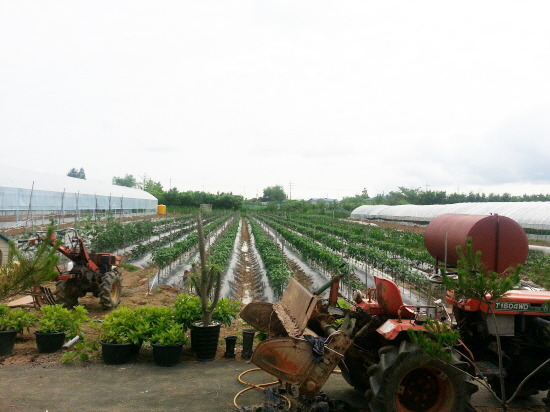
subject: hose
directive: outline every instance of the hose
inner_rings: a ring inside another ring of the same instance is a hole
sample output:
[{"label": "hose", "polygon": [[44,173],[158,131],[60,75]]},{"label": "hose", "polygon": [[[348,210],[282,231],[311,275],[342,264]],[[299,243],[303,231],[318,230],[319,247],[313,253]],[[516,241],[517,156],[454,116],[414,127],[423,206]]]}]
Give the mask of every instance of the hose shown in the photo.
[{"label": "hose", "polygon": [[[237,398],[241,395],[249,390],[256,388],[258,389],[265,390],[264,387],[281,383],[277,381],[267,383],[263,383],[256,385],[242,380],[242,376],[250,372],[262,370],[261,368],[255,368],[242,372],[238,377],[238,381],[243,384],[249,386],[242,390],[235,395],[234,400],[234,407],[239,408],[237,402]],[[287,408],[290,409],[291,403],[289,399],[283,395],[279,395],[285,400],[287,404]]]},{"label": "hose", "polygon": [[[248,387],[240,391],[235,395],[234,400],[234,407],[239,408],[237,401],[239,396],[248,391],[256,388],[261,390],[265,390],[264,387],[273,385],[281,383],[279,381],[275,381],[267,383],[262,383],[257,385],[247,382],[242,379],[242,376],[250,372],[262,370],[261,368],[254,368],[243,372],[238,376],[238,381]],[[291,403],[289,399],[283,395],[279,395],[285,400],[287,404],[287,408],[290,409]],[[333,370],[332,373],[341,374],[341,370]]]}]

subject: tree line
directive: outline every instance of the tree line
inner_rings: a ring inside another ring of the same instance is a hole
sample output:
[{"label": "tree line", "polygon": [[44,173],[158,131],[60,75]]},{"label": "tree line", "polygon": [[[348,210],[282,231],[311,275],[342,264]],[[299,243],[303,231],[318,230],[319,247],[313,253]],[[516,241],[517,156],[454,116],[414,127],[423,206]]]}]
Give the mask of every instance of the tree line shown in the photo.
[{"label": "tree line", "polygon": [[384,196],[379,195],[372,200],[378,204],[396,205],[401,204],[429,205],[434,204],[448,204],[472,202],[522,202],[545,201],[550,201],[550,194],[540,194],[530,195],[526,194],[520,195],[512,195],[508,193],[499,194],[491,193],[490,194],[469,192],[470,193],[451,193],[449,194],[445,191],[440,191],[422,190],[418,188],[413,188],[399,187],[399,191],[393,191]]}]

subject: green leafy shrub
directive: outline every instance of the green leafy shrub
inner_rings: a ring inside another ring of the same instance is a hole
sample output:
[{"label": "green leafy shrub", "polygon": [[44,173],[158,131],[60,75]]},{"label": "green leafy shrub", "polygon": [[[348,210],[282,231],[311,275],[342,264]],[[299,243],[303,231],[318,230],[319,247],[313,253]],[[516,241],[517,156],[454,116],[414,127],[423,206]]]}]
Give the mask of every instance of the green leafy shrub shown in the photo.
[{"label": "green leafy shrub", "polygon": [[177,321],[183,326],[185,330],[189,329],[194,321],[200,320],[202,316],[201,306],[201,302],[199,297],[187,295],[188,294],[180,294],[177,298],[173,305],[174,310]]},{"label": "green leafy shrub", "polygon": [[104,318],[104,322],[101,326],[100,340],[106,343],[111,343],[120,344],[129,343],[138,344],[147,338],[149,334],[149,329],[147,323],[144,319],[144,316],[135,310],[130,309],[126,307],[119,307]]},{"label": "green leafy shrub", "polygon": [[74,364],[78,360],[84,362],[88,362],[93,358],[99,356],[99,352],[100,346],[98,341],[94,339],[84,339],[84,340],[77,342],[74,346],[73,350],[64,353],[61,358],[61,362],[67,364]]},{"label": "green leafy shrub", "polygon": [[[177,298],[173,306],[176,319],[186,330],[190,328],[193,322],[201,320],[202,317],[201,302],[199,297],[191,296],[184,294],[180,294]],[[241,304],[240,302],[231,300],[227,298],[223,298],[218,301],[217,305],[212,314],[212,318],[219,321],[226,326],[229,326],[236,317],[240,310]]]},{"label": "green leafy shrub", "polygon": [[417,344],[425,353],[447,362],[452,361],[451,348],[458,344],[460,338],[460,334],[458,330],[452,330],[450,326],[437,320],[428,320],[424,325],[426,330],[425,332],[421,331],[414,331],[412,328],[407,330],[409,337],[413,343]]},{"label": "green leafy shrub", "polygon": [[22,331],[24,327],[29,327],[35,324],[37,320],[37,316],[33,313],[26,311],[23,309],[12,309],[5,305],[0,305],[0,330],[4,331],[11,330]]},{"label": "green leafy shrub", "polygon": [[232,321],[236,319],[236,317],[240,310],[241,306],[241,302],[228,299],[229,298],[223,298],[219,300],[217,305],[213,312],[213,319],[217,320],[226,326],[230,326]]},{"label": "green leafy shrub", "polygon": [[38,322],[39,323],[38,332],[45,333],[51,333],[64,332],[69,340],[77,335],[81,335],[82,324],[87,320],[87,311],[84,307],[79,305],[70,310],[60,305],[48,305],[40,307],[41,316]]},{"label": "green leafy shrub", "polygon": [[150,337],[150,342],[154,344],[167,345],[186,344],[186,337],[184,333],[181,325],[173,320],[165,323],[159,323],[156,328],[153,332]]}]

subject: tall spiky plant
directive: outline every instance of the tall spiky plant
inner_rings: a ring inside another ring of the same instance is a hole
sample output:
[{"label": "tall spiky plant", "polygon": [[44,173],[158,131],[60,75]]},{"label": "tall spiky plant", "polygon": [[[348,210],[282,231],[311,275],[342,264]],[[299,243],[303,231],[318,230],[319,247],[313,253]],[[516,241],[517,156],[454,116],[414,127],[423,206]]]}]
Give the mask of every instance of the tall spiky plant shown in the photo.
[{"label": "tall spiky plant", "polygon": [[221,288],[221,271],[219,267],[207,261],[204,235],[201,212],[199,210],[196,214],[200,260],[200,269],[199,276],[193,279],[194,286],[198,295],[201,300],[202,318],[203,327],[212,324],[212,314],[217,305],[219,299]]},{"label": "tall spiky plant", "polygon": [[31,247],[24,251],[18,248],[14,242],[9,242],[8,262],[4,265],[0,265],[0,300],[9,297],[30,289],[32,286],[53,280],[58,274],[56,268],[59,258],[56,247],[47,239],[52,239],[54,232],[54,227],[50,226],[47,231],[43,241],[39,242],[36,247]]}]

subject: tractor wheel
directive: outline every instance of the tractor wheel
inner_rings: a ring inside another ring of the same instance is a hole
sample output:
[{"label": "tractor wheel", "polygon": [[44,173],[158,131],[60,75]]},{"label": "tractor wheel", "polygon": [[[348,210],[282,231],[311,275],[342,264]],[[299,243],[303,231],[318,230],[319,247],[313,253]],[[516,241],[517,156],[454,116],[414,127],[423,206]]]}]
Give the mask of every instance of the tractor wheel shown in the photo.
[{"label": "tractor wheel", "polygon": [[106,272],[103,276],[101,282],[99,286],[99,290],[98,295],[100,300],[100,304],[107,309],[115,308],[119,305],[121,297],[122,288],[122,284],[120,274],[117,272]]},{"label": "tractor wheel", "polygon": [[58,302],[63,304],[64,307],[71,308],[78,305],[78,298],[81,294],[81,290],[78,282],[74,279],[65,279],[57,282],[55,295]]},{"label": "tractor wheel", "polygon": [[352,346],[347,350],[342,359],[340,367],[342,375],[348,384],[352,386],[357,391],[363,394],[365,393],[369,386],[369,379],[366,372],[369,364],[362,352]]},{"label": "tractor wheel", "polygon": [[465,363],[454,357],[450,365],[445,363],[422,352],[420,348],[408,341],[404,341],[398,346],[387,346],[379,349],[380,362],[370,367],[368,371],[369,375],[370,389],[365,392],[371,412],[452,412],[475,411],[470,401],[472,395],[478,388],[467,375],[457,368],[464,369]]}]

